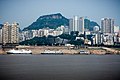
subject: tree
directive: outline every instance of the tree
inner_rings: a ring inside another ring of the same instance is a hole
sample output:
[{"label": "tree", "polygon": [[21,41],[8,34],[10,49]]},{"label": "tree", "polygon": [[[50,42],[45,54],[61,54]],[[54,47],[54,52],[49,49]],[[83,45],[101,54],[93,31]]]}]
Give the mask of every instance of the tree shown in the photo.
[{"label": "tree", "polygon": [[79,35],[79,31],[71,31],[70,35],[74,36],[78,36]]}]

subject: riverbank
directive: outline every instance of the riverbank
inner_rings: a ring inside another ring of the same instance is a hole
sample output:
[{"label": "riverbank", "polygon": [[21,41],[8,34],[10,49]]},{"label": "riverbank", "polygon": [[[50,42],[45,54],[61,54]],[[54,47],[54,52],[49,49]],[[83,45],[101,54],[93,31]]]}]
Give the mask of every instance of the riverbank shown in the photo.
[{"label": "riverbank", "polygon": [[[102,55],[107,54],[120,54],[120,50],[110,49],[112,48],[100,47],[90,47],[86,48],[74,49],[69,48],[71,47],[63,46],[18,46],[15,48],[22,49],[28,49],[32,51],[32,54],[38,54],[38,55],[42,53],[46,50],[58,50],[62,52],[64,53],[62,54],[70,55],[75,54],[79,54],[80,50],[86,50],[90,52],[90,54]],[[0,50],[0,54],[7,54],[6,51],[10,49],[3,49],[5,50],[1,49]]]},{"label": "riverbank", "polygon": [[31,47],[25,46],[17,46],[17,48],[22,49],[28,49],[32,50],[32,53],[35,54],[40,54],[44,52],[46,50],[58,50],[64,53],[65,54],[78,54],[79,52],[79,50],[71,49],[67,48],[69,47],[61,46],[29,46]]},{"label": "riverbank", "polygon": [[3,50],[3,49],[0,49],[0,55],[8,54]]}]

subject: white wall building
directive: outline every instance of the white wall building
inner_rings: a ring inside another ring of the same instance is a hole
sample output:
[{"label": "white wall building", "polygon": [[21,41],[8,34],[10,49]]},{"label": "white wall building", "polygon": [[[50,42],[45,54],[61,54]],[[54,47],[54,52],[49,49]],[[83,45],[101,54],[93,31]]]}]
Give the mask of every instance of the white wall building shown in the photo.
[{"label": "white wall building", "polygon": [[0,28],[0,43],[2,43],[2,28]]},{"label": "white wall building", "polygon": [[103,44],[106,45],[114,45],[114,38],[113,34],[107,33],[108,34],[104,34],[103,37]]},{"label": "white wall building", "polygon": [[23,31],[20,36],[20,38],[21,36],[20,41],[22,41],[31,39],[35,37],[41,37],[46,36],[47,38],[48,35],[57,36],[63,34],[64,30],[64,26],[61,26],[56,29],[57,30],[47,28],[36,30]]},{"label": "white wall building", "polygon": [[38,30],[32,30],[33,37],[32,35],[33,39],[34,37],[38,37]]},{"label": "white wall building", "polygon": [[8,43],[16,43],[14,44],[19,43],[19,24],[15,22],[12,24],[10,24],[7,22],[3,24],[2,31],[2,41],[4,42],[2,42],[4,45]]},{"label": "white wall building", "polygon": [[96,32],[100,30],[99,27],[100,26],[94,26],[93,29],[94,32]]},{"label": "white wall building", "polygon": [[78,31],[79,29],[80,34],[84,34],[84,18],[82,17],[80,17],[79,20]]},{"label": "white wall building", "polygon": [[118,33],[120,29],[120,26],[114,26],[114,33]]},{"label": "white wall building", "polygon": [[101,29],[102,33],[114,33],[114,19],[108,18],[102,18],[101,21]]}]

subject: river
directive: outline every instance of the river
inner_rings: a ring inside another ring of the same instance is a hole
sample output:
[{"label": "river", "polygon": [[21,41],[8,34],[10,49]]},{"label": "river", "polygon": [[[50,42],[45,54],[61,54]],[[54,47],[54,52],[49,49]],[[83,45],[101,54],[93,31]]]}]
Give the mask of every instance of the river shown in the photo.
[{"label": "river", "polygon": [[17,54],[19,55],[0,55],[0,80],[120,80],[120,55],[21,55]]}]

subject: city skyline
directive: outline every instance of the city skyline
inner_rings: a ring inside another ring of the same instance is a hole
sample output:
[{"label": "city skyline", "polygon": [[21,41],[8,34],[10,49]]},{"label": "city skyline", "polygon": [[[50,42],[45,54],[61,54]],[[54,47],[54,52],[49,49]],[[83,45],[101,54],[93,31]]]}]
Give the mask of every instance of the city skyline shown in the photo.
[{"label": "city skyline", "polygon": [[9,22],[11,23],[15,21],[19,23],[20,24],[20,28],[22,28],[22,29],[29,26],[32,22],[36,21],[36,19],[40,16],[49,14],[60,13],[67,18],[71,18],[75,15],[77,15],[81,17],[87,16],[89,19],[95,21],[100,25],[101,21],[101,17],[102,18],[106,17],[115,19],[115,25],[116,25],[120,26],[120,17],[119,19],[120,10],[119,12],[120,4],[119,6],[120,1],[118,0],[85,0],[58,0],[54,1],[48,0],[18,0],[20,1],[13,0],[7,1],[9,0],[1,0],[0,3],[0,11],[1,9],[0,16],[0,22],[1,24],[5,22]]}]

